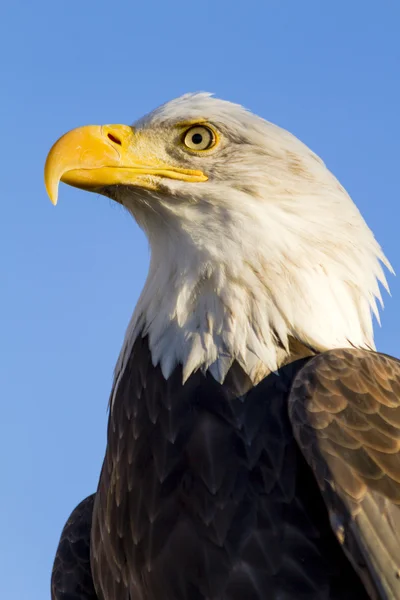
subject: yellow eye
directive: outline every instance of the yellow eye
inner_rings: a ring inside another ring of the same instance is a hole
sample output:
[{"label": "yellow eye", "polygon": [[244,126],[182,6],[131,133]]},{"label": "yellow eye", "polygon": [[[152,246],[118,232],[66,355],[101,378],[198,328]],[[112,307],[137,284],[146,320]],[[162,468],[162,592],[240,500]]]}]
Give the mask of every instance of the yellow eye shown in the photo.
[{"label": "yellow eye", "polygon": [[183,141],[187,148],[194,150],[200,151],[210,149],[215,143],[215,135],[213,131],[209,128],[204,126],[195,126],[187,130],[183,137]]}]

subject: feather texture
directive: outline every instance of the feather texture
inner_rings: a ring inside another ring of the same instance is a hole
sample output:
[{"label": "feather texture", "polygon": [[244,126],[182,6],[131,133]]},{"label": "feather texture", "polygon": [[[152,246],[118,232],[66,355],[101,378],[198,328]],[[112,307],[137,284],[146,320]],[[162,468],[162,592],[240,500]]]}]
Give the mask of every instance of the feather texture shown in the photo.
[{"label": "feather texture", "polygon": [[400,599],[400,361],[374,352],[344,349],[328,352],[312,359],[296,378],[290,396],[290,414],[297,440],[317,479],[330,512],[333,529],[350,559],[358,570],[373,598],[392,600]]},{"label": "feather texture", "polygon": [[272,374],[255,387],[238,364],[232,365],[222,386],[211,375],[193,374],[183,386],[180,366],[166,382],[159,367],[153,367],[147,339],[136,341],[110,413],[107,450],[95,503],[92,537],[92,567],[99,599],[118,600],[130,597],[134,600],[231,600],[368,599],[364,589],[344,555],[331,530],[329,519],[313,477],[295,443],[287,413],[287,396],[293,376],[307,359],[301,359],[280,369],[279,376]]},{"label": "feather texture", "polygon": [[80,503],[74,510],[70,516],[62,532],[53,566],[51,582],[51,600],[97,600],[90,565],[90,540],[94,495],[91,495]]}]

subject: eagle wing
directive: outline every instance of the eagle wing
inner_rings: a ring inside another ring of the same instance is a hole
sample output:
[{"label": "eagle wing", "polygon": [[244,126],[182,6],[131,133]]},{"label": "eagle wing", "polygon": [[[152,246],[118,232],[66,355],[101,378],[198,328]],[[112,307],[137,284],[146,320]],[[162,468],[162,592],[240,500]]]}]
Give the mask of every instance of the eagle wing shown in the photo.
[{"label": "eagle wing", "polygon": [[340,349],[326,352],[311,359],[295,377],[289,398],[289,413],[296,439],[318,482],[328,510],[332,527],[343,548],[373,599],[396,600],[400,599],[400,361],[386,355],[359,349]]},{"label": "eagle wing", "polygon": [[84,500],[74,509],[65,525],[61,535],[54,562],[51,580],[51,600],[97,600],[92,577],[90,563],[90,541],[94,494]]}]

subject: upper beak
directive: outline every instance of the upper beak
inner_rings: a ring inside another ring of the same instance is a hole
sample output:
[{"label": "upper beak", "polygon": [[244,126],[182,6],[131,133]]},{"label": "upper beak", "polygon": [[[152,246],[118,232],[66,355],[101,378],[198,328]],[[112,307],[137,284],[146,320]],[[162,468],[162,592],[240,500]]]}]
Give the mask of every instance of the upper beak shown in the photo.
[{"label": "upper beak", "polygon": [[102,126],[86,126],[72,130],[60,138],[53,146],[47,156],[44,173],[45,184],[47,192],[53,204],[57,204],[58,188],[60,180],[70,185],[92,191],[98,191],[106,186],[122,184],[156,188],[148,178],[143,176],[155,175],[184,181],[201,182],[209,179],[202,171],[185,169],[166,164],[144,149],[143,143],[138,144],[136,135],[131,127],[124,125],[104,125]]}]

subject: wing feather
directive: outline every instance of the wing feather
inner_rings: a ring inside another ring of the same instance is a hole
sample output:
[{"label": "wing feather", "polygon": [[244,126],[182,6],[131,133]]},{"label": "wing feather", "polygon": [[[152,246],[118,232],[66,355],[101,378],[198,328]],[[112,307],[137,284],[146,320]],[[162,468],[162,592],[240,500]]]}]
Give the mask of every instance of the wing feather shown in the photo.
[{"label": "wing feather", "polygon": [[51,600],[97,600],[92,578],[90,563],[90,540],[94,495],[91,495],[80,503],[71,514],[63,529],[57,550],[52,572],[51,585]]},{"label": "wing feather", "polygon": [[296,439],[318,482],[328,509],[333,530],[346,553],[361,577],[371,597],[381,600],[398,600],[400,596],[400,361],[386,355],[359,349],[341,349],[327,352],[312,358],[295,378],[289,398],[289,413]]}]

